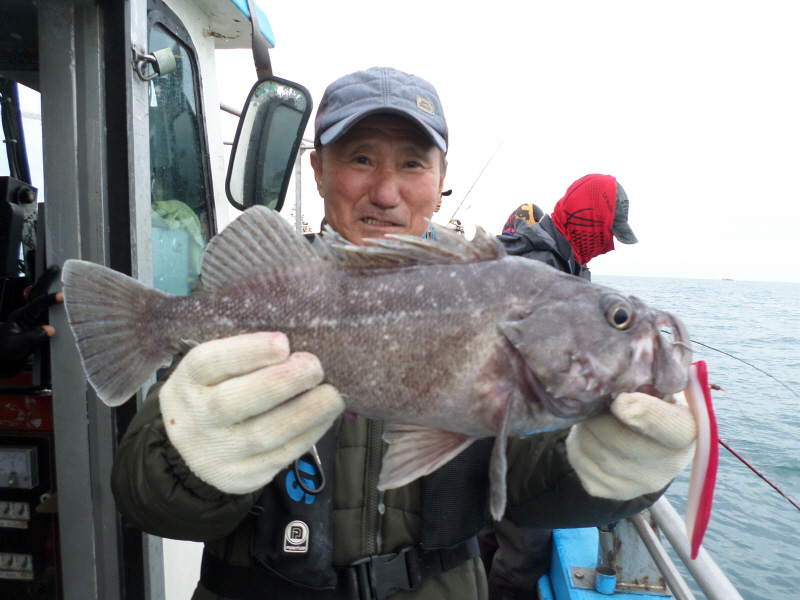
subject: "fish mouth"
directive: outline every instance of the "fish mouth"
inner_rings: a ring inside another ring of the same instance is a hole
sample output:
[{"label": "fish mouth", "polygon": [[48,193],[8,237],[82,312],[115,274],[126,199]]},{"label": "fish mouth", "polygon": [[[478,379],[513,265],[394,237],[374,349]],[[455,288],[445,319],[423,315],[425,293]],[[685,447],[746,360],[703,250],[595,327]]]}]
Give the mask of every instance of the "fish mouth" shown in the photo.
[{"label": "fish mouth", "polygon": [[635,392],[639,393],[643,393],[652,396],[656,397],[662,400],[666,398],[667,394],[658,390],[653,384],[646,384],[636,388]]},{"label": "fish mouth", "polygon": [[667,312],[663,312],[657,322],[658,338],[658,348],[653,365],[652,379],[655,390],[664,394],[674,393],[683,390],[688,383],[689,369],[692,359],[691,341],[687,330],[681,319]]}]

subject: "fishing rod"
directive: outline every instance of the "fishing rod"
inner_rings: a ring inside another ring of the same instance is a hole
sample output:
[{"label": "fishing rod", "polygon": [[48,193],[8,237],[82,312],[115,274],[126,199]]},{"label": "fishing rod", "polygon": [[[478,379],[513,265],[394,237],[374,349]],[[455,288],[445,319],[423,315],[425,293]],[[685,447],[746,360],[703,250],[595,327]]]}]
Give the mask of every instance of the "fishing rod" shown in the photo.
[{"label": "fishing rod", "polygon": [[718,439],[718,442],[752,471],[761,478],[790,503],[794,507],[800,511],[800,507],[779,488],[766,477],[757,469],[745,459],[735,451],[726,443],[722,439]]},{"label": "fishing rod", "polygon": [[[718,442],[736,458],[762,479],[797,509],[800,510],[800,507],[790,498],[776,485],[749,462],[727,444],[722,439],[718,438]],[[709,384],[709,388],[714,390],[721,391],[728,393],[725,389],[718,385],[714,384]],[[751,428],[751,434],[760,448],[760,443]],[[736,402],[735,398],[729,394],[732,400]]]},{"label": "fishing rod", "polygon": [[473,183],[459,205],[454,212],[450,219],[452,220],[460,209],[466,199],[482,175],[485,170],[488,166],[504,142],[501,142],[498,146],[485,165]]},{"label": "fishing rod", "polygon": [[[731,453],[735,457],[769,485],[790,503],[795,508],[800,512],[800,506],[790,498],[776,485],[771,481],[749,462],[734,450],[725,442],[721,439],[718,439],[719,444]],[[758,367],[742,359],[731,354],[695,340],[690,340],[693,344],[697,344],[725,355],[741,362],[769,377],[785,388],[796,397],[800,398],[798,394],[787,385],[769,373]],[[709,388],[719,391],[725,391],[720,385],[710,384]]]}]

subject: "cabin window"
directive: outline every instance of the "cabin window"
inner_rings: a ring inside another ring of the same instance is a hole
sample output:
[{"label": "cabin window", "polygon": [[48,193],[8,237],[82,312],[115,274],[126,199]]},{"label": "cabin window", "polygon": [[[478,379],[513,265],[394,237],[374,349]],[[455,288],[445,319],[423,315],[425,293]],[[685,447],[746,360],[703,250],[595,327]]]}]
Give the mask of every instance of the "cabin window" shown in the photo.
[{"label": "cabin window", "polygon": [[170,48],[176,58],[177,68],[173,73],[157,77],[149,82],[149,114],[153,275],[155,287],[177,295],[188,295],[197,280],[203,250],[214,230],[213,205],[213,193],[210,181],[202,109],[198,83],[195,54],[191,46],[172,33],[178,29],[172,24],[152,21],[148,39],[150,51]]},{"label": "cabin window", "polygon": [[[0,78],[0,120],[2,120],[3,147],[2,152],[7,160],[0,159],[0,176],[11,176],[37,187],[39,201],[43,200],[42,139],[41,116],[41,98],[39,92],[23,85],[4,78]],[[18,100],[19,113],[14,106]]]}]

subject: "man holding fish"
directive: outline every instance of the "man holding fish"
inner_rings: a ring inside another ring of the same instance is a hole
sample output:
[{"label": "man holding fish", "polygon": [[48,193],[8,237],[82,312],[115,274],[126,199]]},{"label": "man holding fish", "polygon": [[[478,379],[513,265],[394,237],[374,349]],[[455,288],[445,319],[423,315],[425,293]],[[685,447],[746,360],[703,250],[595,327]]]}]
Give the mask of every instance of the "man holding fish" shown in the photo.
[{"label": "man holding fish", "polygon": [[[341,370],[335,358],[357,353],[363,343],[342,344],[328,351],[306,343],[302,328],[346,328],[322,312],[297,324],[296,337],[259,331],[217,339],[202,333],[186,336],[188,351],[151,390],[121,443],[114,465],[113,488],[120,511],[133,524],[155,535],[206,542],[201,577],[193,599],[381,599],[394,596],[410,600],[488,598],[487,584],[475,536],[489,518],[505,516],[521,526],[553,528],[602,525],[633,514],[649,506],[691,458],[696,423],[686,408],[640,392],[622,395],[597,417],[578,412],[573,397],[558,394],[559,382],[526,375],[525,391],[546,399],[543,405],[475,406],[466,387],[447,397],[435,386],[451,372],[468,374],[483,369],[480,377],[468,382],[479,398],[516,397],[508,384],[510,371],[522,373],[524,362],[506,358],[513,344],[525,351],[520,325],[499,323],[509,341],[495,359],[474,366],[458,335],[444,340],[451,353],[415,332],[412,340],[395,322],[368,335],[364,329],[376,320],[393,318],[395,306],[386,303],[385,310],[372,312],[348,340],[384,340],[386,354],[365,355]],[[437,234],[437,242],[398,242],[358,249],[390,234],[423,235],[444,187],[448,132],[438,95],[427,81],[391,68],[375,68],[344,76],[328,87],[317,112],[312,166],[331,230],[308,246],[307,260],[340,264],[356,279],[341,283],[343,304],[358,312],[412,271],[391,270],[401,252],[416,253],[415,264],[424,265],[438,252],[459,255],[469,244]],[[671,321],[681,340],[630,381],[654,381],[635,389],[679,391],[685,382],[687,336],[677,320]],[[210,243],[200,282],[215,294],[234,289],[213,266],[232,237],[246,243],[245,225],[233,225]],[[620,300],[601,315],[609,338],[632,324],[633,304]],[[394,391],[382,374],[388,361],[404,385],[440,408],[432,412]],[[408,342],[426,357],[428,368],[402,369],[414,364],[392,350]],[[421,283],[403,292],[437,307],[438,296]],[[483,291],[458,287],[449,307],[481,297]],[[462,287],[463,280],[450,265],[434,279]],[[472,244],[477,256],[499,252],[488,237]],[[281,227],[251,208],[236,223],[263,220],[269,226]],[[71,267],[65,277],[68,304],[78,289]],[[322,287],[329,271],[298,274]],[[92,380],[101,397],[111,404],[127,391],[105,392]],[[567,323],[546,323],[554,341]],[[378,401],[367,408],[358,402],[373,390]],[[528,260],[514,268],[550,269]],[[373,286],[349,294],[356,281]],[[658,348],[636,346],[640,353],[658,354]],[[587,389],[600,384],[582,373]],[[397,413],[410,415],[407,423],[398,423]],[[429,338],[448,336],[448,332],[431,331]],[[279,310],[267,302],[261,312]],[[629,353],[623,364],[641,359]],[[559,349],[540,348],[546,357]],[[492,324],[492,344],[500,344]],[[649,314],[642,305],[639,322]]]}]

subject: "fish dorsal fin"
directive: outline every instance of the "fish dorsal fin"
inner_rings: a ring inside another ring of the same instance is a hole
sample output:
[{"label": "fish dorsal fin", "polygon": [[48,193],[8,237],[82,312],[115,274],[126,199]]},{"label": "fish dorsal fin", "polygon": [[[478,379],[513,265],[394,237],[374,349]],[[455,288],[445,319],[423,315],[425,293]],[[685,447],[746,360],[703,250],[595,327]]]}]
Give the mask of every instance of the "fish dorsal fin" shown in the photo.
[{"label": "fish dorsal fin", "polygon": [[383,438],[390,445],[384,457],[378,484],[378,490],[392,489],[403,486],[435,471],[454,458],[473,443],[474,438],[465,434],[448,431],[412,424],[392,423],[386,427]]},{"label": "fish dorsal fin", "polygon": [[211,292],[247,277],[263,273],[323,262],[339,268],[374,268],[413,264],[437,264],[475,262],[497,260],[507,255],[502,244],[479,227],[473,240],[469,240],[441,226],[434,225],[435,241],[408,235],[392,235],[382,239],[370,240],[373,246],[355,246],[329,227],[310,244],[277,213],[263,206],[255,206],[244,212],[209,243],[203,256],[201,273],[204,287]]},{"label": "fish dorsal fin", "polygon": [[397,265],[458,263],[497,260],[507,255],[505,249],[499,241],[479,227],[473,240],[469,240],[446,228],[433,224],[435,240],[407,235],[389,235],[385,238],[368,240],[373,246],[357,246],[347,241],[326,225],[322,235],[314,241],[315,250],[320,257],[341,267],[388,267]]},{"label": "fish dorsal fin", "polygon": [[463,263],[497,260],[507,256],[504,247],[496,238],[487,234],[482,228],[478,227],[474,239],[470,240],[443,227],[434,224],[435,240],[406,235],[389,235],[385,238],[368,240],[374,245],[366,247],[350,246],[344,249],[351,254],[358,255],[360,260],[367,264],[372,263],[376,266],[407,263],[418,264]]},{"label": "fish dorsal fin", "polygon": [[320,260],[319,256],[305,238],[294,230],[285,219],[276,212],[262,206],[255,206],[247,210],[210,241],[203,256],[201,273],[204,287],[209,291],[213,292],[231,283],[257,274],[299,266],[307,265],[311,262]]}]

